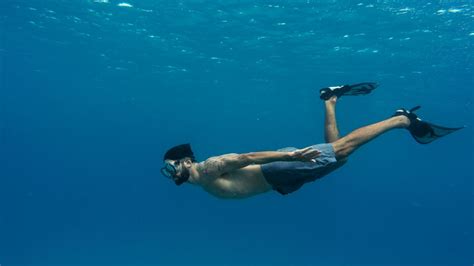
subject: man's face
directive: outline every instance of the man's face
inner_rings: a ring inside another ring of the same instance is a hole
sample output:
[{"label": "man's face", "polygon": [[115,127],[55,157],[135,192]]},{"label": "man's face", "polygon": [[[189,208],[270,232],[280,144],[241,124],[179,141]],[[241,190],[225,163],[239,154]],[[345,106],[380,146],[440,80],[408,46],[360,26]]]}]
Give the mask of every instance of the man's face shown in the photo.
[{"label": "man's face", "polygon": [[167,170],[161,172],[171,179],[177,184],[181,184],[185,182],[189,179],[190,174],[189,169],[185,167],[184,162],[184,160],[166,160],[165,162],[165,166],[166,167],[162,168]]}]

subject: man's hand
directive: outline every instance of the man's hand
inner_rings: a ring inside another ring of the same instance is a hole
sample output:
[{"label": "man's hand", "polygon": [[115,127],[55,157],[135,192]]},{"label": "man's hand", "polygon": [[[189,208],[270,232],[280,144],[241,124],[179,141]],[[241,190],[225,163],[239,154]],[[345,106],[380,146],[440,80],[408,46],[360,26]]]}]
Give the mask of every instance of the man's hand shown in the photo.
[{"label": "man's hand", "polygon": [[306,147],[308,148],[301,149],[295,150],[297,151],[290,152],[290,156],[292,160],[296,161],[311,162],[315,162],[315,158],[319,156],[322,153],[318,150],[314,149],[310,147]]}]

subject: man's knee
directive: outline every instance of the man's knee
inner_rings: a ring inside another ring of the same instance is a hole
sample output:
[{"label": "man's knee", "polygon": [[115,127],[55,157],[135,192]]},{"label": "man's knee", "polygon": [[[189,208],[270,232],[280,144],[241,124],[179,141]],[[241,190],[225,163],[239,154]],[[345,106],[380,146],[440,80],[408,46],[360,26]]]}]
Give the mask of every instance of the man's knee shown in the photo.
[{"label": "man's knee", "polygon": [[334,150],[335,155],[337,160],[347,160],[347,159],[351,152],[353,148],[351,146],[344,138],[342,138],[336,141],[337,142],[332,143]]}]

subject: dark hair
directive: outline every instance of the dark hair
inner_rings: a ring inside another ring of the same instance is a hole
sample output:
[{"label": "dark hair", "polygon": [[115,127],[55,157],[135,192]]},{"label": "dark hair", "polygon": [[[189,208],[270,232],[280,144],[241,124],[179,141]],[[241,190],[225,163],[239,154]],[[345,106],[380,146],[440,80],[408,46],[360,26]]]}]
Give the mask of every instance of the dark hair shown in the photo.
[{"label": "dark hair", "polygon": [[190,144],[182,144],[173,147],[168,150],[165,154],[163,160],[179,160],[187,158],[190,158],[192,162],[195,162],[195,157]]}]

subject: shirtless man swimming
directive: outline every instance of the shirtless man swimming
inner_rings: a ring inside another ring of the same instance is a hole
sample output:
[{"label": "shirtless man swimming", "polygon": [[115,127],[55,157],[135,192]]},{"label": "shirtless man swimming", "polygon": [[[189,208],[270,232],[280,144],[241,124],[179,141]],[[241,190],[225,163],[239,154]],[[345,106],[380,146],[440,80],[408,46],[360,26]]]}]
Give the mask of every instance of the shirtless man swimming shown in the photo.
[{"label": "shirtless man swimming", "polygon": [[313,145],[302,149],[290,147],[274,151],[254,152],[242,154],[227,154],[209,158],[202,162],[196,162],[193,152],[189,144],[178,145],[168,150],[164,157],[164,166],[161,170],[162,174],[173,180],[178,186],[186,182],[201,186],[205,191],[219,198],[235,199],[248,197],[274,190],[283,195],[296,191],[306,183],[314,181],[324,176],[345,164],[349,157],[357,148],[389,130],[400,128],[408,129],[417,142],[425,144],[459,129],[442,127],[423,121],[412,112],[420,108],[416,107],[410,110],[402,109],[397,110],[393,116],[377,123],[360,128],[341,138],[337,127],[335,111],[336,101],[342,96],[367,94],[377,87],[377,83],[359,83],[361,84],[348,85],[324,88],[320,90],[320,98],[325,102],[325,143]]}]

